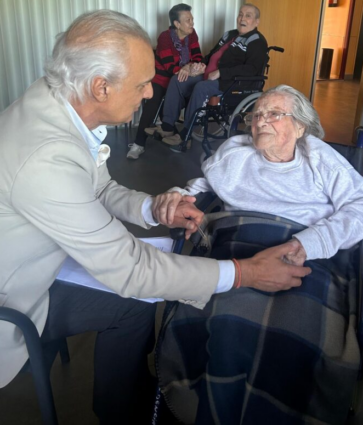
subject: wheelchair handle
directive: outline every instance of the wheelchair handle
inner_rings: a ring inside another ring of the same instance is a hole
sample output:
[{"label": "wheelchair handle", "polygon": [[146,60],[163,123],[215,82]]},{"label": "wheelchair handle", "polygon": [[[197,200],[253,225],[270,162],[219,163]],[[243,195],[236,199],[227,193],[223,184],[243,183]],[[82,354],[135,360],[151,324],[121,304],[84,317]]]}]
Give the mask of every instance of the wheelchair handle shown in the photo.
[{"label": "wheelchair handle", "polygon": [[269,48],[268,46],[268,51],[272,50],[283,53],[284,52],[284,48],[276,46],[270,46]]}]

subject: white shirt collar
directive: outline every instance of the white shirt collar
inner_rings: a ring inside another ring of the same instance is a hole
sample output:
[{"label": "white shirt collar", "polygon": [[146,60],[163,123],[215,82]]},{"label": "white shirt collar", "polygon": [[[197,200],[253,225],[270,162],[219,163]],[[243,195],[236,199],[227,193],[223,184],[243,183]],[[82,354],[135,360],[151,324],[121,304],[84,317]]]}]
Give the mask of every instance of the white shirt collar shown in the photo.
[{"label": "white shirt collar", "polygon": [[91,131],[87,127],[69,102],[65,100],[65,105],[67,109],[70,114],[72,121],[82,136],[89,148],[92,155],[96,161],[101,144],[107,135],[107,130],[105,125],[100,126]]}]

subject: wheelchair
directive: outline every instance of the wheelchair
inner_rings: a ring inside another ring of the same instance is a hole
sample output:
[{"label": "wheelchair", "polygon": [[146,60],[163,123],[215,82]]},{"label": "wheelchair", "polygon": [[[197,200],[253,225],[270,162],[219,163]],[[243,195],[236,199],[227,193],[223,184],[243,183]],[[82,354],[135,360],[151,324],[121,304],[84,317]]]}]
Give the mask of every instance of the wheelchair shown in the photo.
[{"label": "wheelchair", "polygon": [[[247,77],[236,76],[233,82],[221,96],[212,96],[207,105],[197,109],[194,114],[192,123],[188,131],[186,138],[182,145],[182,151],[186,150],[187,141],[192,137],[202,142],[202,146],[205,153],[204,160],[213,154],[209,139],[220,140],[224,140],[238,133],[241,134],[239,127],[243,122],[243,118],[247,112],[252,111],[255,103],[262,93],[269,70],[270,50],[283,53],[285,49],[275,46],[269,46],[266,52],[266,58],[262,69],[260,75]],[[198,123],[201,127],[201,133],[193,132],[193,128]],[[212,123],[215,123],[216,130],[210,133],[209,129]]]},{"label": "wheelchair", "polygon": [[[157,395],[156,412],[165,403],[176,418],[186,424],[191,424],[196,416],[199,423],[218,423],[215,418],[223,417],[222,423],[241,423],[223,410],[225,401],[234,394],[241,396],[244,390],[245,370],[237,367],[242,363],[252,366],[248,373],[252,374],[256,355],[267,361],[267,367],[259,371],[261,376],[272,376],[268,384],[273,394],[280,394],[292,402],[292,416],[288,419],[284,418],[285,411],[278,416],[279,401],[272,407],[267,403],[274,399],[268,392],[259,394],[258,388],[251,388],[248,397],[257,398],[251,409],[261,415],[271,411],[270,423],[295,423],[294,409],[304,411],[306,396],[309,392],[320,401],[324,400],[324,406],[317,403],[316,408],[325,410],[325,423],[343,424],[349,415],[354,415],[356,402],[351,393],[338,385],[331,376],[345,379],[352,371],[345,370],[344,360],[340,365],[338,356],[331,358],[332,365],[324,355],[319,367],[330,372],[318,381],[317,388],[308,386],[309,368],[297,359],[300,354],[302,359],[311,348],[310,339],[306,348],[302,342],[307,335],[295,335],[288,350],[282,349],[286,330],[279,329],[278,322],[284,315],[284,303],[278,304],[278,308],[272,311],[269,294],[257,294],[252,290],[240,294],[232,293],[219,294],[217,299],[212,300],[202,312],[188,306],[179,307],[178,303],[167,302],[156,350],[156,368],[161,386]],[[203,211],[212,200],[214,204],[212,213],[208,214],[202,228],[208,239],[208,244],[198,235],[194,240],[195,246],[191,254],[201,256],[224,259],[226,243],[232,240],[233,257],[242,258],[251,256],[260,249],[282,243],[305,226],[268,214],[249,212],[224,212],[216,211],[214,194],[203,195],[200,206]],[[344,289],[341,296],[350,291],[356,302],[348,312],[349,326],[355,328],[361,359],[363,351],[363,316],[362,309],[363,241],[348,250],[342,250],[331,260],[316,260],[310,264],[316,274],[335,271],[349,270],[349,289]],[[293,335],[293,325],[300,332],[314,332],[320,325],[312,317],[315,313],[311,307],[320,296],[315,291],[321,281],[311,281],[312,292],[305,295],[297,288],[272,296],[278,301],[290,296],[290,311],[294,317],[286,321],[289,335]],[[363,149],[344,145],[330,144],[340,153],[363,175]],[[288,370],[296,383],[298,397],[294,400],[291,394],[283,394],[285,377],[278,375],[279,367]],[[174,365],[183,364],[169,382],[162,365],[170,354]],[[349,390],[358,376],[357,387],[363,384],[362,361],[350,376]],[[322,305],[332,298],[324,296],[335,286],[329,282],[320,293]],[[339,339],[335,332],[336,326],[332,321],[329,325],[330,340]],[[257,321],[267,310],[273,320],[269,323]],[[253,330],[260,325],[262,335],[271,332],[270,339],[256,335]],[[304,314],[311,323],[306,326],[300,323],[299,314]],[[198,367],[201,360],[209,363],[204,375]],[[325,320],[322,315],[322,337],[327,331],[326,325],[332,318]],[[318,399],[324,392],[334,399],[326,407],[324,396]],[[338,416],[329,416],[329,411],[334,406],[335,414],[339,409],[339,402],[342,407]],[[222,363],[227,365],[227,376],[219,369]],[[283,355],[282,359],[275,355],[274,348]],[[257,297],[266,297],[267,301],[262,302]],[[259,232],[261,240],[254,239]],[[206,393],[209,397],[208,404],[205,399]],[[333,306],[334,315],[339,313]],[[211,358],[212,349],[216,359]],[[267,423],[262,421],[245,423]],[[191,391],[191,398],[185,391]],[[343,369],[333,371],[334,367]],[[239,238],[232,239],[237,233]],[[295,360],[299,367],[294,367]],[[223,300],[226,306],[221,307]]]}]

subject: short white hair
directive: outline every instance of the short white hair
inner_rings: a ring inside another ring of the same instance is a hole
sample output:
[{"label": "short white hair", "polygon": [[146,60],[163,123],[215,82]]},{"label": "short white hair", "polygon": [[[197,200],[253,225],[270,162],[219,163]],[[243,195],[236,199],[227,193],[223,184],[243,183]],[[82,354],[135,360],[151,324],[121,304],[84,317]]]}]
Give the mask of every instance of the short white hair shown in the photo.
[{"label": "short white hair", "polygon": [[128,69],[127,64],[131,53],[128,47],[128,39],[133,38],[141,39],[151,46],[151,42],[148,35],[135,20],[121,13],[110,10],[101,10],[85,13],[77,18],[66,31],[58,35],[51,58],[47,62],[44,68],[46,80],[55,98],[60,101],[64,100],[77,100],[83,103],[86,97],[91,94],[91,88],[93,79],[98,76],[105,78],[111,85],[121,85],[122,81],[127,75]]},{"label": "short white hair", "polygon": [[320,119],[317,112],[309,100],[302,93],[290,86],[286,85],[280,85],[266,91],[258,98],[258,102],[265,97],[276,94],[282,95],[288,97],[292,102],[293,108],[291,112],[294,118],[305,127],[304,135],[310,134],[319,138],[322,139],[325,134],[320,122]]},{"label": "short white hair", "polygon": [[246,3],[242,5],[241,8],[244,7],[250,7],[254,9],[255,15],[255,19],[259,19],[260,17],[260,12],[259,8],[254,5],[250,3]]}]

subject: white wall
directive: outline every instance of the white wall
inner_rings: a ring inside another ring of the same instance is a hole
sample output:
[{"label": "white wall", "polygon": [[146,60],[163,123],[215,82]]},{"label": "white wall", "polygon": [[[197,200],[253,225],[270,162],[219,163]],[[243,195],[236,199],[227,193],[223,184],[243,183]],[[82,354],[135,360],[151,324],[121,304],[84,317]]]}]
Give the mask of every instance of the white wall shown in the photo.
[{"label": "white wall", "polygon": [[[161,0],[0,0],[0,111],[4,110],[7,106],[20,96],[32,82],[43,75],[43,62],[51,53],[55,38],[58,33],[64,31],[73,20],[83,12],[105,8],[119,11],[133,17],[146,29],[155,45],[158,34],[168,27],[168,12],[171,7],[181,1]],[[195,22],[195,28],[198,34],[203,53],[207,53],[224,31],[235,28],[235,21],[241,0],[189,0],[183,3],[191,4]]]}]

